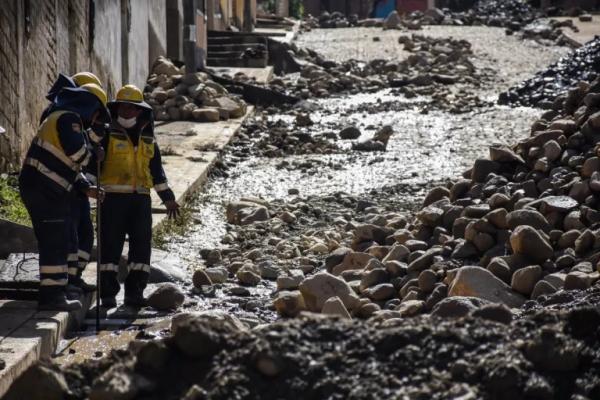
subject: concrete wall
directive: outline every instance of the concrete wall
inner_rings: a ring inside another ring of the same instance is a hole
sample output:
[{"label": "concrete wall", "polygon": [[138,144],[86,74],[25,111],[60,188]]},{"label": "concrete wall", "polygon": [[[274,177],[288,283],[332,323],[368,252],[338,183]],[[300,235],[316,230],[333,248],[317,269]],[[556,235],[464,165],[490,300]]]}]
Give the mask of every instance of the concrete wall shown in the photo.
[{"label": "concrete wall", "polygon": [[[0,125],[7,130],[7,134],[0,138],[0,171],[17,170],[30,143],[37,130],[41,113],[48,103],[44,96],[60,71],[69,75],[79,71],[88,70],[98,75],[111,97],[125,83],[133,83],[142,88],[155,58],[167,54],[167,1],[176,1],[175,8],[181,9],[181,0],[1,0],[0,15],[0,105]],[[176,49],[175,54],[182,54],[180,49]]]}]

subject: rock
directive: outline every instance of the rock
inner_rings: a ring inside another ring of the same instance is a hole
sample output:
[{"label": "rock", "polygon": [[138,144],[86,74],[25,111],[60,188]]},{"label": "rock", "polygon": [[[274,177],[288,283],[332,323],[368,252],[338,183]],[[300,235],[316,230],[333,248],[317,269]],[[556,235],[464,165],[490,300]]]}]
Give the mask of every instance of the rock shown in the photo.
[{"label": "rock", "polygon": [[352,319],[350,314],[339,297],[335,296],[330,298],[325,302],[321,311],[322,314],[339,316],[346,319]]},{"label": "rock", "polygon": [[385,18],[383,23],[384,29],[398,29],[401,27],[402,21],[397,11],[394,10]]},{"label": "rock", "polygon": [[309,277],[300,284],[299,288],[304,298],[308,310],[316,312],[320,312],[326,300],[336,296],[340,298],[348,310],[352,310],[358,306],[359,300],[350,286],[342,279],[328,273],[322,272]]},{"label": "rock", "polygon": [[528,209],[523,209],[509,212],[506,219],[509,229],[513,230],[519,226],[522,225],[530,226],[536,229],[539,229],[547,233],[550,232],[551,228],[549,223],[543,215],[537,211]]},{"label": "rock", "polygon": [[333,268],[337,265],[342,263],[347,254],[352,253],[352,249],[345,247],[339,247],[330,254],[325,260],[325,267],[328,272],[331,272]]},{"label": "rock", "polygon": [[371,270],[364,274],[360,282],[359,290],[364,291],[366,289],[384,282],[389,281],[390,276],[386,269],[382,268],[376,268]]},{"label": "rock", "polygon": [[0,259],[6,259],[11,253],[38,253],[37,240],[32,228],[24,225],[19,224],[0,218]]},{"label": "rock", "polygon": [[583,290],[587,289],[592,286],[593,281],[592,277],[587,273],[578,271],[574,271],[566,275],[564,286],[564,290]]},{"label": "rock", "polygon": [[403,302],[394,309],[399,312],[402,317],[411,317],[422,313],[425,308],[425,302],[421,300],[408,300]]},{"label": "rock", "polygon": [[258,271],[254,268],[245,264],[244,266],[237,271],[236,276],[241,284],[251,286],[256,286],[261,280],[261,276]]},{"label": "rock", "polygon": [[395,244],[388,253],[382,260],[384,264],[390,261],[401,261],[399,262],[405,261],[408,256],[410,252],[406,246],[398,244]]},{"label": "rock", "polygon": [[270,217],[267,207],[256,207],[251,213],[244,217],[240,221],[240,225],[248,225],[257,222],[267,221]]},{"label": "rock", "polygon": [[298,291],[280,291],[274,301],[275,308],[279,314],[285,317],[293,317],[297,316],[300,312],[306,310],[306,306],[302,294]]},{"label": "rock", "polygon": [[501,323],[507,325],[511,323],[513,319],[513,314],[509,308],[502,304],[489,304],[475,310],[471,314],[473,317],[480,318]]},{"label": "rock", "polygon": [[438,186],[430,191],[426,197],[423,203],[423,207],[427,207],[433,203],[438,201],[444,198],[449,198],[450,196],[450,190],[443,186]]},{"label": "rock", "polygon": [[180,69],[175,66],[172,61],[160,55],[154,63],[152,67],[152,71],[154,74],[172,76],[181,74]]},{"label": "rock", "polygon": [[147,390],[152,384],[140,375],[134,374],[126,370],[125,367],[117,364],[109,369],[97,379],[94,382],[89,395],[89,400],[130,400],[136,398],[142,387],[146,386]]},{"label": "rock", "polygon": [[192,281],[195,288],[200,288],[203,286],[211,286],[213,283],[211,279],[208,275],[204,269],[197,269],[194,273],[192,277]]},{"label": "rock", "polygon": [[530,207],[540,202],[542,211],[545,215],[553,212],[567,213],[574,209],[578,207],[578,202],[574,199],[568,196],[548,196],[542,198],[537,201],[530,204]]},{"label": "rock", "polygon": [[532,265],[515,271],[512,277],[511,287],[516,291],[520,293],[529,297],[533,291],[535,286],[542,276],[542,268],[538,265]]},{"label": "rock", "polygon": [[346,255],[341,263],[332,268],[332,273],[335,275],[340,275],[342,272],[350,270],[356,270],[365,268],[369,261],[376,258],[367,253],[357,252],[347,253]]},{"label": "rock", "polygon": [[295,215],[287,211],[280,214],[279,217],[281,220],[288,224],[294,224],[297,220],[296,216]]},{"label": "rock", "polygon": [[490,155],[490,159],[495,162],[506,163],[511,163],[526,164],[522,157],[518,155],[511,149],[507,146],[499,145],[494,145],[489,147]]},{"label": "rock", "polygon": [[197,108],[192,111],[192,116],[196,121],[201,122],[218,122],[220,119],[220,114],[218,110],[213,108]]},{"label": "rock", "polygon": [[388,283],[383,283],[367,289],[362,293],[369,298],[375,301],[384,301],[396,296],[396,291],[393,285]]},{"label": "rock", "polygon": [[148,282],[151,283],[176,282],[183,282],[187,280],[187,276],[182,267],[183,261],[181,258],[176,255],[157,249],[152,249],[152,253],[149,278]]},{"label": "rock", "polygon": [[437,227],[441,222],[444,214],[443,210],[437,207],[430,205],[417,212],[417,218],[424,224],[431,227]]},{"label": "rock", "polygon": [[216,107],[227,111],[229,118],[239,118],[243,117],[246,112],[246,108],[245,104],[241,104],[233,100],[232,98],[224,96],[220,96],[206,103],[206,105]]},{"label": "rock", "polygon": [[361,132],[357,127],[353,126],[347,126],[339,132],[339,136],[341,139],[348,140],[352,140],[357,139],[361,136]]},{"label": "rock", "polygon": [[454,279],[451,283],[448,292],[448,296],[461,296],[474,297],[486,300],[490,302],[504,304],[512,308],[519,308],[526,300],[523,296],[512,291],[510,287],[487,270],[480,267],[471,266],[467,266],[459,269]]},{"label": "rock", "polygon": [[515,254],[519,254],[524,256],[535,263],[542,263],[553,256],[553,250],[549,243],[538,233],[538,231],[530,226],[521,225],[514,230],[510,237],[510,244]]},{"label": "rock", "polygon": [[228,272],[226,268],[222,267],[213,267],[211,268],[206,268],[204,271],[213,283],[220,284],[224,283],[227,281],[228,277]]},{"label": "rock", "polygon": [[474,164],[471,173],[471,179],[475,182],[484,182],[487,176],[491,173],[497,172],[500,168],[500,164],[494,161],[485,159],[477,159]]},{"label": "rock", "polygon": [[35,399],[54,400],[63,400],[72,396],[64,376],[42,364],[35,364],[31,368],[27,369],[23,374],[16,379],[10,388],[4,399],[9,400]]},{"label": "rock", "polygon": [[438,279],[434,271],[428,269],[421,272],[418,277],[419,288],[425,293],[429,293],[432,292]]},{"label": "rock", "polygon": [[446,298],[437,303],[432,310],[431,315],[444,318],[459,318],[467,316],[471,312],[489,303],[486,300],[474,297],[455,296]]},{"label": "rock", "polygon": [[280,275],[277,279],[277,290],[284,290],[297,289],[304,278],[304,274],[301,270],[297,269],[293,269],[288,272],[289,275]]},{"label": "rock", "polygon": [[185,295],[178,285],[171,283],[165,283],[158,285],[157,289],[151,294],[149,296],[147,300],[149,306],[161,311],[172,311],[177,309],[182,305],[185,300]]},{"label": "rock", "polygon": [[297,126],[302,127],[313,125],[314,123],[308,114],[301,113],[301,114],[296,115],[295,122]]},{"label": "rock", "polygon": [[441,254],[443,250],[440,248],[433,248],[428,250],[422,255],[410,263],[408,267],[408,272],[419,272],[430,267],[433,261],[434,257]]},{"label": "rock", "polygon": [[537,299],[539,296],[549,294],[555,293],[557,290],[553,285],[548,282],[544,280],[542,280],[537,282],[531,294],[531,299]]}]

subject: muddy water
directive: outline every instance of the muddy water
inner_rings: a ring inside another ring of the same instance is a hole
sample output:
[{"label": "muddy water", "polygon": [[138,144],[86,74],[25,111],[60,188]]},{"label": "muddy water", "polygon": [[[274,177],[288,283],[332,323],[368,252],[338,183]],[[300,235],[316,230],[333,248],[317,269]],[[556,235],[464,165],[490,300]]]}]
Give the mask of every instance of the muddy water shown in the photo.
[{"label": "muddy water", "polygon": [[[292,188],[298,189],[301,196],[324,196],[341,191],[356,195],[368,194],[371,189],[400,186],[403,207],[407,210],[414,209],[433,185],[458,177],[476,158],[487,156],[488,146],[493,143],[511,144],[528,135],[529,126],[539,114],[539,110],[492,106],[457,115],[441,111],[421,113],[423,98],[406,99],[387,89],[378,93],[343,96],[315,101],[318,107],[311,117],[315,124],[307,128],[295,128],[314,135],[338,131],[341,125],[356,125],[363,133],[360,141],[368,138],[383,125],[391,125],[395,131],[385,153],[363,153],[352,151],[350,141],[337,141],[342,151],[337,154],[294,156],[279,158],[252,157],[235,163],[225,178],[217,177],[210,180],[191,206],[194,211],[193,224],[185,235],[173,237],[166,247],[192,266],[203,264],[200,249],[226,247],[220,241],[229,230],[224,217],[225,203],[245,197],[259,197],[269,201],[291,199],[287,191]],[[473,43],[476,65],[481,68],[493,68],[497,72],[494,84],[476,92],[482,98],[493,101],[499,92],[562,56],[568,50],[561,48],[551,48],[506,37],[502,30],[477,27],[429,27],[423,33],[435,36],[450,36],[467,39]],[[404,57],[396,41],[399,32],[370,29],[317,31],[301,36],[300,45],[314,48],[335,59],[356,58],[360,59]],[[270,297],[275,291],[274,283],[263,280],[259,286],[250,288],[244,296],[231,295],[229,291],[237,285],[228,282],[216,291],[213,296],[194,296],[187,309],[204,310],[218,308],[234,314],[252,325],[273,320],[277,316],[270,307]],[[130,330],[120,334],[112,334],[97,338],[86,337],[69,344],[63,353],[63,363],[94,356],[94,351],[123,346],[135,336]],[[256,117],[293,123],[294,117],[285,113],[271,115],[261,114]],[[281,169],[282,161],[292,165],[302,162],[302,167]],[[383,40],[373,47],[372,36],[380,36]],[[224,154],[225,161],[235,159],[231,154]]]}]

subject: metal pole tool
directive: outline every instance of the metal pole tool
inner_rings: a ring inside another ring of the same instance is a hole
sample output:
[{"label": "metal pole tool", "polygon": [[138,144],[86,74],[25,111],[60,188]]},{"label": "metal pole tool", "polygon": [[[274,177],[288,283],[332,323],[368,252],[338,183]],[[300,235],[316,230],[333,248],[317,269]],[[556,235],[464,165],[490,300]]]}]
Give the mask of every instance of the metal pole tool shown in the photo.
[{"label": "metal pole tool", "polygon": [[[101,238],[102,230],[101,222],[102,202],[99,195],[96,201],[96,226],[97,248],[97,257],[96,280],[96,332],[100,332],[100,304],[101,282],[100,273],[102,262],[101,256],[102,252],[101,247],[102,242]],[[101,159],[99,149],[97,149],[97,155],[96,159],[97,165],[97,186],[99,194],[101,193],[100,176],[102,159]]]}]

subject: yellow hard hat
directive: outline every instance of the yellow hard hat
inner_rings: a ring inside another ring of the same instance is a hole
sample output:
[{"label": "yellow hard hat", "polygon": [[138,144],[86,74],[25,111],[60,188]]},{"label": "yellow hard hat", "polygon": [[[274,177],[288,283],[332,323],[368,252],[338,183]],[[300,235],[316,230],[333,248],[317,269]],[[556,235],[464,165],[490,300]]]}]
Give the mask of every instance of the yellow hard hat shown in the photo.
[{"label": "yellow hard hat", "polygon": [[117,93],[116,97],[116,101],[120,101],[138,103],[143,103],[144,99],[142,91],[134,85],[129,84],[122,87]]},{"label": "yellow hard hat", "polygon": [[94,83],[89,83],[82,85],[81,88],[85,89],[95,95],[105,108],[107,106],[108,98],[106,92],[98,85]]},{"label": "yellow hard hat", "polygon": [[90,72],[79,72],[77,73],[71,77],[76,84],[76,85],[80,87],[86,84],[90,84],[90,83],[98,85],[100,87],[102,87],[101,81],[99,79],[96,75]]}]

